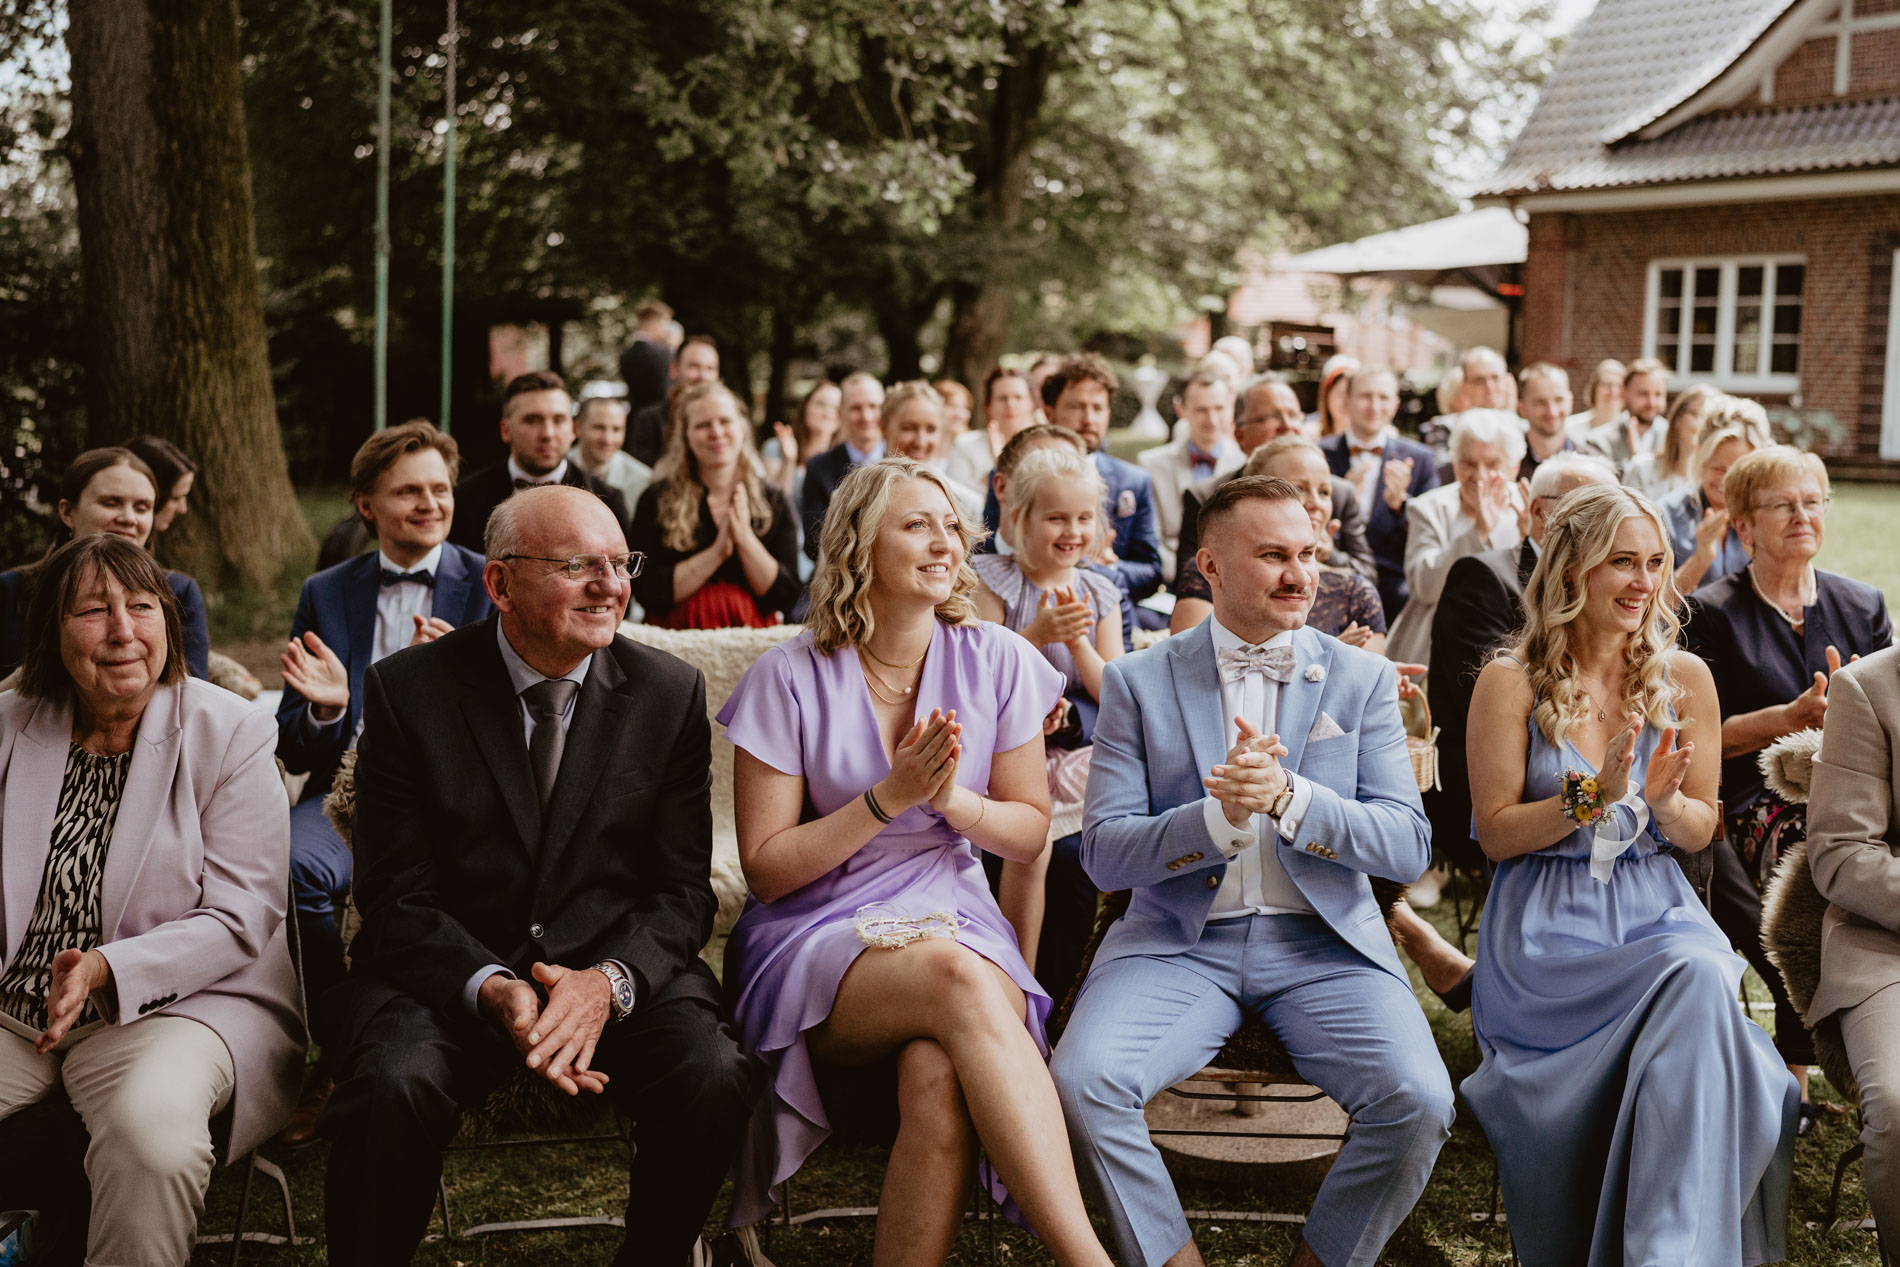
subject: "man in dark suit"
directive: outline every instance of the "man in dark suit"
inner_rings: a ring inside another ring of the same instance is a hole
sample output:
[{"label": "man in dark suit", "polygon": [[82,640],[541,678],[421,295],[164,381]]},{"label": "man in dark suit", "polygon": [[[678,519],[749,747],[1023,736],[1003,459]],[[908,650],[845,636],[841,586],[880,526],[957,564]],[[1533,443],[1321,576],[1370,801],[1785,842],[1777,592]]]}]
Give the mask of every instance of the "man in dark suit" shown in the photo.
[{"label": "man in dark suit", "polygon": [[619,370],[627,389],[626,402],[631,414],[654,404],[665,402],[669,386],[673,356],[666,337],[666,328],[673,315],[671,307],[656,299],[647,299],[638,304],[635,311],[637,326],[633,340],[619,358]]},{"label": "man in dark suit", "polygon": [[[1199,519],[1201,509],[1216,490],[1240,472],[1203,479],[1185,492],[1176,576],[1171,588],[1177,599],[1168,627],[1176,634],[1199,624],[1212,610],[1210,588],[1196,560],[1200,541]],[[1242,393],[1242,406],[1235,430],[1236,443],[1249,458],[1261,446],[1281,436],[1302,434],[1303,415],[1296,396],[1282,376],[1272,372],[1257,376]],[[1347,566],[1376,582],[1377,573],[1352,485],[1335,476],[1332,488],[1332,519],[1340,525],[1330,544],[1327,561]]]},{"label": "man in dark suit", "polygon": [[882,408],[885,392],[877,377],[861,370],[847,376],[840,384],[840,443],[808,460],[800,496],[800,509],[805,553],[814,561],[818,560],[822,527],[834,491],[850,471],[865,463],[879,460],[887,454],[882,424]]},{"label": "man in dark suit", "polygon": [[357,903],[363,915],[349,978],[325,1001],[349,1056],[320,1128],[334,1141],[325,1188],[331,1262],[407,1264],[428,1224],[445,1146],[465,1110],[524,1067],[571,1094],[602,1094],[632,1122],[634,1151],[621,1264],[685,1264],[731,1160],[763,1078],[720,1017],[718,983],[697,953],[712,932],[710,738],[702,676],[685,663],[616,635],[630,596],[630,561],[622,528],[591,496],[556,487],[512,498],[489,524],[484,584],[500,615],[374,665],[367,674],[356,805]]},{"label": "man in dark suit", "polygon": [[1069,428],[1082,438],[1108,489],[1108,507],[1114,534],[1107,562],[1132,601],[1138,603],[1159,589],[1162,578],[1162,559],[1149,475],[1137,465],[1112,456],[1103,448],[1119,383],[1105,359],[1093,353],[1081,353],[1066,358],[1044,379],[1041,390],[1045,411],[1053,424]]},{"label": "man in dark suit", "polygon": [[710,335],[696,334],[683,340],[674,355],[669,389],[658,399],[634,410],[629,419],[626,446],[633,457],[651,467],[657,465],[664,453],[669,436],[670,412],[679,392],[698,383],[717,380],[719,373],[719,355],[715,341]]},{"label": "man in dark suit", "polygon": [[1410,595],[1403,571],[1407,532],[1405,509],[1409,499],[1439,485],[1438,471],[1429,447],[1399,436],[1392,425],[1398,406],[1397,380],[1389,370],[1365,368],[1354,371],[1348,381],[1348,431],[1319,441],[1334,475],[1345,479],[1352,485],[1366,522],[1366,536],[1378,568],[1377,582],[1388,627],[1397,619]]},{"label": "man in dark suit", "polygon": [[557,484],[586,489],[604,501],[624,528],[630,521],[630,511],[618,490],[588,474],[566,456],[576,443],[572,401],[560,376],[549,371],[535,371],[515,377],[504,389],[499,435],[510,451],[507,459],[469,475],[456,486],[457,513],[448,540],[473,552],[482,552],[486,522],[494,509],[521,488]]},{"label": "man in dark suit", "polygon": [[[455,440],[424,421],[412,421],[376,433],[359,448],[351,467],[352,504],[380,547],[311,576],[302,589],[283,663],[285,687],[278,711],[277,754],[289,773],[309,775],[291,817],[291,876],[307,995],[316,998],[343,978],[344,964],[337,917],[352,880],[352,854],[321,811],[343,755],[354,745],[362,710],[364,676],[371,664],[406,646],[416,645],[488,616],[492,608],[481,581],[482,557],[445,540],[454,515],[453,486],[460,459]],[[282,1138],[292,1146],[310,1142],[332,1073],[328,1034],[317,1033],[326,1058]]]},{"label": "man in dark suit", "polygon": [[1569,452],[1544,461],[1534,475],[1524,540],[1517,546],[1465,556],[1453,563],[1432,622],[1430,659],[1426,687],[1433,720],[1440,730],[1438,741],[1440,788],[1423,794],[1436,849],[1458,867],[1481,867],[1483,857],[1471,835],[1471,803],[1466,745],[1469,708],[1478,673],[1496,651],[1512,639],[1523,620],[1522,600],[1542,543],[1551,512],[1566,493],[1591,483],[1616,483],[1615,470],[1597,456]]}]

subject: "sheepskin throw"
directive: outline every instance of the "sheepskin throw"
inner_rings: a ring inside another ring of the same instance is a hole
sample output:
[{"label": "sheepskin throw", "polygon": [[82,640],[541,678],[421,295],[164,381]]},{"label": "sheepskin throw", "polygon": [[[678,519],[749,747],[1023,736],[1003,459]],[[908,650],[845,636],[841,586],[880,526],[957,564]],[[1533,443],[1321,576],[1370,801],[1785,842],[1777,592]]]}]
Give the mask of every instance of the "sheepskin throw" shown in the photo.
[{"label": "sheepskin throw", "polygon": [[1758,757],[1758,763],[1769,790],[1791,804],[1805,804],[1809,798],[1812,764],[1820,749],[1823,732],[1818,728],[1809,728],[1782,737],[1762,750]]}]

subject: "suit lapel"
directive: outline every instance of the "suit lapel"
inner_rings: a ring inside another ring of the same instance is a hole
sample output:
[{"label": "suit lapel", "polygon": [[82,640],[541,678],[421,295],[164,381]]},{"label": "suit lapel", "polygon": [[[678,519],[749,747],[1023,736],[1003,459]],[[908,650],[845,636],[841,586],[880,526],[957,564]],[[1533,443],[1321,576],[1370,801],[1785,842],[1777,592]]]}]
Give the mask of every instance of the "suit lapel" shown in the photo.
[{"label": "suit lapel", "polygon": [[537,871],[544,876],[553,869],[589,804],[623,724],[630,701],[623,688],[628,680],[608,647],[594,652],[564,743],[561,764],[549,802],[547,817],[540,843]]},{"label": "suit lapel", "polygon": [[1325,640],[1308,628],[1295,630],[1293,640],[1296,656],[1292,679],[1280,687],[1277,728],[1281,741],[1288,751],[1281,764],[1287,769],[1297,772],[1311,728],[1317,718],[1325,681],[1311,682],[1306,677],[1307,668],[1315,664],[1329,669],[1332,657]]},{"label": "suit lapel", "polygon": [[180,713],[182,688],[160,686],[154,694],[142,718],[103,869],[101,892],[101,932],[108,943],[119,937],[119,927],[175,783],[181,747]]},{"label": "suit lapel", "polygon": [[5,777],[4,838],[7,843],[0,869],[0,896],[4,901],[4,943],[0,945],[0,965],[9,962],[20,946],[35,907],[42,879],[71,737],[71,710],[42,701],[14,745]]},{"label": "suit lapel", "polygon": [[1224,711],[1209,622],[1204,621],[1192,630],[1168,641],[1180,644],[1170,648],[1170,667],[1176,695],[1196,772],[1195,787],[1211,768],[1224,760],[1227,752]]},{"label": "suit lapel", "polygon": [[520,708],[498,646],[493,639],[500,636],[497,617],[484,625],[491,632],[479,644],[466,679],[469,689],[462,693],[461,704],[468,728],[493,776],[518,833],[524,852],[531,856],[541,835],[541,816],[528,754]]},{"label": "suit lapel", "polygon": [[376,610],[380,589],[380,553],[369,552],[352,561],[351,566],[356,569],[343,587],[344,620],[348,645],[345,649],[354,715],[360,716],[360,702],[363,697],[364,676],[374,655]]},{"label": "suit lapel", "polygon": [[451,626],[460,627],[467,609],[468,595],[473,579],[458,550],[445,541],[439,565],[431,606],[431,614],[448,622]]}]

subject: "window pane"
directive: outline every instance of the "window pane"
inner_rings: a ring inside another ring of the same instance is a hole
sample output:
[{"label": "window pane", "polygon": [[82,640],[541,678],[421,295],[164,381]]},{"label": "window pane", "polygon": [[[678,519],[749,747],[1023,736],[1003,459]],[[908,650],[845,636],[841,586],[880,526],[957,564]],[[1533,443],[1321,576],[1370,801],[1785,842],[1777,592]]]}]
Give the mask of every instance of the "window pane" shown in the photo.
[{"label": "window pane", "polygon": [[1683,288],[1683,277],[1682,270],[1677,268],[1659,270],[1660,296],[1666,299],[1680,299]]},{"label": "window pane", "polygon": [[1715,346],[1711,343],[1694,344],[1690,349],[1690,373],[1713,373]]},{"label": "window pane", "polygon": [[1798,345],[1793,343],[1776,343],[1771,350],[1771,371],[1778,374],[1794,374],[1798,368]]},{"label": "window pane", "polygon": [[1762,294],[1765,269],[1761,266],[1741,266],[1737,272],[1737,295],[1742,296],[1758,296]]},{"label": "window pane", "polygon": [[1659,312],[1659,329],[1661,333],[1671,335],[1680,334],[1682,313],[1680,307],[1664,307]]},{"label": "window pane", "polygon": [[1758,341],[1736,342],[1733,351],[1733,372],[1739,375],[1758,373],[1760,350]]},{"label": "window pane", "polygon": [[1659,341],[1656,348],[1656,357],[1673,370],[1678,366],[1679,344],[1675,341],[1670,341]]},{"label": "window pane", "polygon": [[1800,304],[1777,304],[1775,309],[1773,327],[1775,333],[1779,335],[1797,335],[1801,332],[1802,318],[1802,309]]},{"label": "window pane", "polygon": [[1803,293],[1805,277],[1805,266],[1798,264],[1783,264],[1776,267],[1775,291],[1778,297],[1798,297]]},{"label": "window pane", "polygon": [[1713,335],[1716,329],[1718,308],[1713,305],[1699,305],[1693,309],[1692,332],[1699,335]]},{"label": "window pane", "polygon": [[1695,297],[1699,299],[1714,299],[1719,293],[1720,272],[1719,268],[1698,268],[1695,273]]},{"label": "window pane", "polygon": [[1748,336],[1754,342],[1754,337],[1759,335],[1761,328],[1761,308],[1759,303],[1740,303],[1736,306],[1735,323],[1735,333],[1738,340]]}]

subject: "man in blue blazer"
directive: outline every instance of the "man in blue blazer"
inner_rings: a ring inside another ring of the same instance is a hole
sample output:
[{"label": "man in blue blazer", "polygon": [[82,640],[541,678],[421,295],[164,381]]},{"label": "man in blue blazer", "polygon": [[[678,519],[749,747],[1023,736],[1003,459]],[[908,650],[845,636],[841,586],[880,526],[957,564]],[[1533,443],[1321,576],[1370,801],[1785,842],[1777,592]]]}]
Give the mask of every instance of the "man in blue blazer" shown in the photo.
[{"label": "man in blue blazer", "polygon": [[840,384],[840,443],[808,460],[800,493],[800,514],[804,539],[803,550],[814,562],[818,559],[822,526],[833,495],[845,477],[858,466],[885,457],[886,445],[881,422],[881,413],[885,392],[879,380],[868,372],[860,371],[848,375]]},{"label": "man in blue blazer", "polygon": [[1378,568],[1377,582],[1388,628],[1397,618],[1410,596],[1404,573],[1407,528],[1405,508],[1411,498],[1439,485],[1436,462],[1428,446],[1400,437],[1392,425],[1398,406],[1397,380],[1388,369],[1360,369],[1348,379],[1348,430],[1320,441],[1333,474],[1353,484],[1366,520],[1365,534]]},{"label": "man in blue blazer", "polygon": [[[365,442],[352,460],[352,500],[380,546],[309,577],[303,586],[283,662],[285,685],[278,713],[278,756],[290,773],[310,775],[291,817],[291,874],[308,998],[315,1000],[344,975],[338,921],[352,878],[352,854],[322,814],[322,803],[361,724],[364,674],[371,664],[404,647],[431,640],[455,628],[487,618],[493,608],[481,581],[484,557],[447,541],[455,507],[453,493],[460,458],[456,442],[423,420],[385,429]],[[320,1076],[285,1133],[286,1143],[308,1142],[328,1086]],[[322,1043],[320,1017],[312,1016],[313,1029]]]},{"label": "man in blue blazer", "polygon": [[1211,620],[1106,667],[1081,842],[1083,866],[1102,890],[1133,889],[1129,911],[1105,935],[1052,1064],[1081,1172],[1095,1187],[1126,1264],[1200,1263],[1170,1177],[1149,1136],[1142,1110],[1152,1097],[1205,1066],[1247,1016],[1261,1018],[1281,1040],[1301,1075],[1351,1114],[1353,1127],[1309,1214],[1295,1267],[1367,1267],[1417,1200],[1451,1125],[1454,1092],[1374,898],[1368,876],[1410,883],[1429,865],[1430,837],[1406,751],[1393,665],[1303,626],[1316,584],[1313,530],[1291,483],[1249,476],[1226,483],[1202,510],[1199,563],[1213,591]]}]

